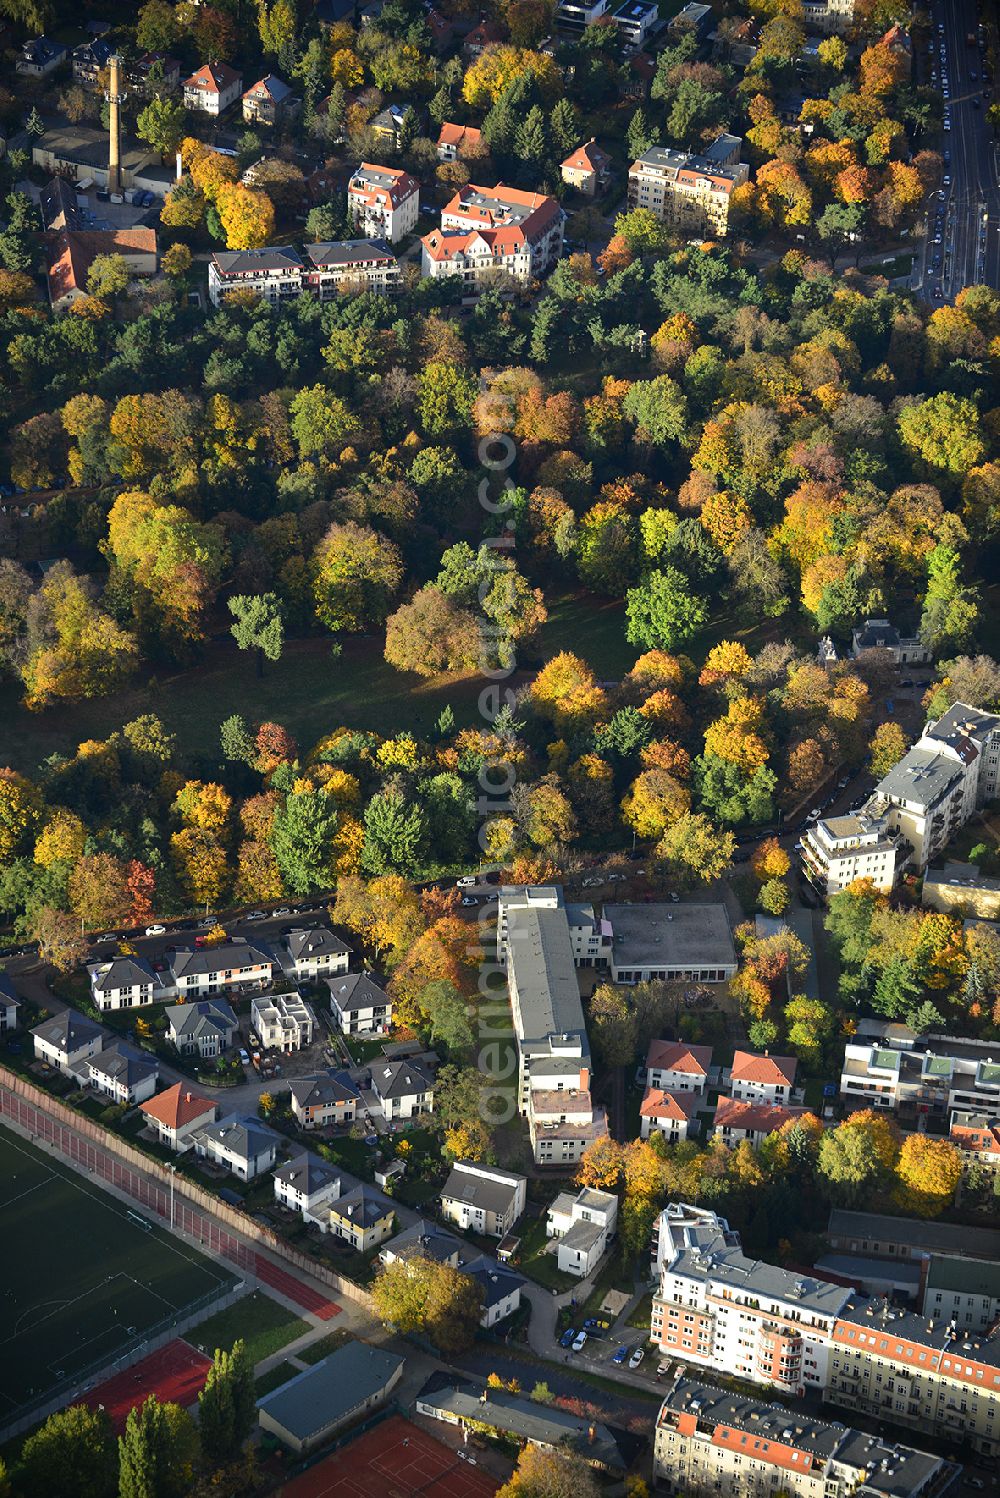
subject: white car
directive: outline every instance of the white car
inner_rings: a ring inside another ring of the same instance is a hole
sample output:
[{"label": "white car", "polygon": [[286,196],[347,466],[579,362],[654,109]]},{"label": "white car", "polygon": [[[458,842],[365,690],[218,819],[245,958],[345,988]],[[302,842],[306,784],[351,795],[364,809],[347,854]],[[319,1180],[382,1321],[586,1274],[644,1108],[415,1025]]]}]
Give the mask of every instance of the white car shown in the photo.
[{"label": "white car", "polygon": [[640,1346],[635,1348],[628,1361],[628,1365],[630,1369],[635,1369],[639,1367],[644,1357],[644,1349]]},{"label": "white car", "polygon": [[155,924],[145,928],[145,935],[149,937],[162,935],[166,933],[166,927],[159,924]]},{"label": "white car", "polygon": [[588,1334],[585,1330],[581,1330],[577,1335],[572,1344],[572,1351],[577,1352],[582,1350],[586,1343]]},{"label": "white car", "polygon": [[469,888],[474,887],[477,881],[476,876],[470,875],[466,875],[459,877],[456,881],[456,888]]},{"label": "white car", "polygon": [[239,1049],[239,1058],[242,1064],[247,1068],[250,1064],[250,1056],[244,1047]]},{"label": "white car", "polygon": [[594,876],[588,876],[582,880],[582,888],[591,888],[600,886],[603,881],[601,878]]},{"label": "white car", "polygon": [[243,919],[248,922],[256,922],[267,918],[265,913],[261,911],[252,911],[244,916]]}]

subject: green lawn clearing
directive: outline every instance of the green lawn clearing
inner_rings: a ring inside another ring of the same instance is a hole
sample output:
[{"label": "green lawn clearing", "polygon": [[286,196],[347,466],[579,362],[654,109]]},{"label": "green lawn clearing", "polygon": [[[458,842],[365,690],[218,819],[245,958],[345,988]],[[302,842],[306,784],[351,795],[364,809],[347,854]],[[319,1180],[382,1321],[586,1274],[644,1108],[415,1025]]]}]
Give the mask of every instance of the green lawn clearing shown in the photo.
[{"label": "green lawn clearing", "polygon": [[578,1283],[576,1278],[559,1270],[555,1253],[546,1253],[546,1218],[542,1216],[532,1220],[526,1225],[522,1234],[517,1266],[520,1271],[542,1285],[561,1293],[571,1288]]},{"label": "green lawn clearing", "polygon": [[280,1387],[298,1375],[301,1370],[291,1362],[286,1359],[255,1380],[255,1394],[258,1399]]},{"label": "green lawn clearing", "polygon": [[300,1351],[296,1355],[300,1360],[310,1365],[318,1363],[352,1338],[345,1329],[331,1332],[312,1343]]},{"label": "green lawn clearing", "polygon": [[256,1364],[277,1352],[311,1329],[310,1324],[272,1298],[258,1291],[244,1297],[231,1306],[202,1322],[187,1333],[187,1340],[210,1356],[218,1348],[229,1350],[239,1338],[245,1342],[252,1362]]},{"label": "green lawn clearing", "polygon": [[0,1127],[0,1219],[3,1223],[4,1307],[0,1337],[0,1421],[67,1381],[77,1382],[111,1362],[144,1335],[179,1321],[189,1310],[225,1291],[234,1281],[233,1275],[64,1164]]}]

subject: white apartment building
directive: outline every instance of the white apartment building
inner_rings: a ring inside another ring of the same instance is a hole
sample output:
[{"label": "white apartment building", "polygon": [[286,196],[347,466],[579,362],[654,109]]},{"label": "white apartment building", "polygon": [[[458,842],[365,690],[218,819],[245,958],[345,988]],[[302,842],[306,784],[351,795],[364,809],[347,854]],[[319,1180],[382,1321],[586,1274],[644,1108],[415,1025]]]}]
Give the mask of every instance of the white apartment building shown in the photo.
[{"label": "white apartment building", "polygon": [[420,184],[404,170],[362,162],[352,176],[347,191],[347,214],[366,239],[386,239],[391,245],[414,229],[419,215]]},{"label": "white apartment building", "polygon": [[590,27],[598,22],[610,17],[610,0],[569,0],[560,0],[555,9],[554,18],[555,27],[564,34],[579,37]]},{"label": "white apartment building", "polygon": [[914,1114],[949,1115],[956,1112],[982,1113],[994,1118],[1000,1115],[1000,1044],[943,1035],[918,1036],[902,1027],[894,1027],[878,1042],[854,1040],[847,1044],[840,1082],[840,1096],[858,1106]]},{"label": "white apartment building", "polygon": [[746,1256],[727,1222],[711,1210],[670,1202],[659,1216],[655,1267],[659,1285],[653,1301],[650,1336],[665,1355],[676,1354],[687,1362],[719,1370],[799,1396],[809,1388],[824,1390],[828,1384],[830,1349],[835,1321],[852,1296],[848,1288],[797,1274]]},{"label": "white apartment building", "polygon": [[325,302],[352,290],[370,289],[388,292],[397,290],[401,284],[400,266],[386,243],[376,238],[311,244],[305,247],[306,263],[293,246],[277,246],[238,251],[217,251],[210,257],[208,274],[209,299],[216,307],[235,292],[249,292],[274,304],[310,292]]},{"label": "white apartment building", "polygon": [[612,934],[610,922],[597,917],[592,902],[565,902],[562,886],[556,885],[538,886],[503,886],[499,893],[497,919],[497,960],[502,966],[506,964],[507,909],[521,908],[565,911],[574,963],[577,967],[602,966],[609,962]]},{"label": "white apartment building", "polygon": [[726,163],[661,146],[653,146],[641,155],[630,168],[628,182],[628,208],[647,208],[659,219],[686,235],[710,235],[722,238],[727,234],[731,198],[734,190],[749,179],[749,167],[737,161]]},{"label": "white apartment building", "polygon": [[574,1198],[568,1193],[560,1193],[546,1212],[546,1237],[557,1239],[557,1263],[560,1270],[583,1278],[590,1274],[597,1266],[616,1230],[618,1207],[618,1198],[611,1193],[583,1187]]},{"label": "white apartment building", "polygon": [[[1000,717],[957,702],[938,720],[928,723],[918,741],[879,783],[858,818],[837,818],[812,830],[803,841],[802,856],[806,875],[821,888],[832,886],[858,860],[859,877],[869,861],[885,852],[886,863],[870,866],[881,872],[882,887],[889,887],[888,844],[894,845],[893,881],[905,867],[921,873],[979,807],[997,796],[1000,783]],[[859,844],[857,855],[852,854],[850,826],[855,820],[867,829],[877,830],[884,850],[871,843]],[[838,830],[838,823],[849,823],[846,839]],[[834,830],[819,833],[823,826]]]},{"label": "white apartment building", "polygon": [[888,832],[885,819],[872,817],[862,812],[819,820],[806,830],[798,849],[806,874],[824,896],[835,895],[857,879],[870,879],[877,889],[889,892],[895,883],[899,839]]},{"label": "white apartment building", "polygon": [[234,292],[248,292],[273,303],[300,295],[302,290],[303,262],[293,246],[271,246],[262,248],[231,251],[217,251],[212,254],[208,268],[208,290],[210,302],[218,308]]},{"label": "white apartment building", "polygon": [[692,1131],[700,1095],[692,1092],[674,1092],[655,1087],[647,1087],[640,1108],[640,1136],[647,1140],[654,1131],[660,1131],[667,1143],[675,1144],[686,1140]]},{"label": "white apartment building", "polygon": [[251,1021],[265,1049],[275,1048],[283,1052],[291,1052],[311,1046],[315,1030],[315,1017],[311,1008],[296,993],[274,993],[254,997],[251,1008]]},{"label": "white apartment building", "polygon": [[[499,257],[506,256],[520,263],[527,257],[527,278],[540,276],[559,259],[562,249],[566,216],[558,201],[549,195],[515,189],[502,184],[491,187],[481,187],[470,183],[459,191],[442,210],[440,224],[443,237],[454,231],[467,236],[476,231]],[[455,273],[444,271],[428,272],[428,274]]]},{"label": "white apartment building", "polygon": [[501,890],[498,908],[498,949],[501,965],[506,967],[518,1056],[519,1110],[528,1122],[534,1160],[539,1164],[565,1165],[577,1163],[590,1142],[608,1132],[604,1110],[594,1106],[590,1092],[590,1057],[576,972],[577,966],[566,908],[559,887],[510,887]]},{"label": "white apartment building", "polygon": [[670,1389],[659,1412],[654,1439],[654,1478],[669,1491],[702,1498],[728,1492],[743,1498],[772,1498],[777,1491],[794,1498],[852,1498],[862,1494],[877,1498],[938,1498],[957,1489],[963,1469],[954,1462],[837,1423],[822,1421],[801,1409],[767,1403],[687,1377],[679,1377]]}]

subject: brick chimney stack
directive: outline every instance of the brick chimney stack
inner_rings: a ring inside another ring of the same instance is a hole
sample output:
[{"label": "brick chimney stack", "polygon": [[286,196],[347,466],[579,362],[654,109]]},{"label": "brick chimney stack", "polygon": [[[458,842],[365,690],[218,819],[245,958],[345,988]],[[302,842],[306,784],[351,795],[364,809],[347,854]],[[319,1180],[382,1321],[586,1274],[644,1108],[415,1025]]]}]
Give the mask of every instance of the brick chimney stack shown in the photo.
[{"label": "brick chimney stack", "polygon": [[115,53],[109,60],[109,87],[107,97],[110,108],[110,128],[108,186],[109,193],[120,194],[122,190],[121,147],[121,115],[120,110],[123,97],[120,86],[121,58]]}]

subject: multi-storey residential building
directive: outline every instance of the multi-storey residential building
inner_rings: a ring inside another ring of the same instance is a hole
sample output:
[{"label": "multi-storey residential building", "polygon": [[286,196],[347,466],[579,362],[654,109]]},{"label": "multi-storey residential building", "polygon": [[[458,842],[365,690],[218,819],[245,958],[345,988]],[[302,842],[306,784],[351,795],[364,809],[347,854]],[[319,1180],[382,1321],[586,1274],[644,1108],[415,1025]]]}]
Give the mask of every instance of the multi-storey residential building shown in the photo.
[{"label": "multi-storey residential building", "polygon": [[307,1048],[312,1042],[315,1030],[315,1017],[310,1007],[295,993],[275,993],[255,996],[252,1002],[251,1019],[253,1027],[259,1035],[263,1048],[275,1048],[285,1053]]},{"label": "multi-storey residential building", "polygon": [[17,1026],[17,1010],[23,1006],[12,981],[7,973],[0,971],[0,1034],[12,1032]]},{"label": "multi-storey residential building", "polygon": [[630,208],[647,208],[658,218],[684,234],[724,237],[727,233],[731,198],[734,190],[748,179],[750,169],[740,162],[723,164],[704,156],[697,156],[665,147],[655,146],[650,148],[635,161],[629,171],[628,204]]},{"label": "multi-storey residential building", "polygon": [[155,1058],[134,1049],[121,1040],[117,1039],[84,1063],[85,1070],[77,1069],[80,1080],[116,1103],[127,1106],[133,1106],[153,1097],[158,1079],[158,1063]]},{"label": "multi-storey residential building", "polygon": [[558,260],[561,254],[566,216],[556,199],[548,195],[515,189],[500,183],[493,187],[482,187],[469,184],[458,192],[442,210],[440,224],[443,234],[453,231],[469,234],[476,231],[499,250],[520,257],[526,254],[529,278],[539,276]]},{"label": "multi-storey residential building", "polygon": [[654,1440],[654,1476],[670,1490],[695,1498],[715,1498],[720,1493],[739,1493],[741,1498],[770,1498],[779,1491],[791,1498],[901,1498],[940,1498],[958,1488],[963,1468],[951,1461],[835,1423],[823,1421],[802,1410],[771,1404],[680,1376],[666,1395],[658,1417]]},{"label": "multi-storey residential building", "polygon": [[303,289],[313,292],[322,301],[329,301],[352,290],[398,291],[402,284],[401,267],[386,242],[380,238],[326,242],[304,246],[309,265],[303,275]]},{"label": "multi-storey residential building", "polygon": [[993,1261],[1000,1261],[1000,1230],[848,1210],[838,1208],[831,1211],[826,1236],[832,1248],[841,1252],[891,1259],[901,1262],[924,1262],[936,1255]]},{"label": "multi-storey residential building", "polygon": [[501,966],[506,963],[507,911],[521,907],[543,910],[563,910],[566,916],[574,964],[579,967],[599,966],[608,964],[612,936],[610,922],[597,918],[592,903],[565,902],[562,887],[557,885],[539,886],[503,886],[499,893],[497,920],[497,959]]},{"label": "multi-storey residential building", "polygon": [[738,1235],[714,1211],[670,1202],[659,1215],[655,1264],[659,1286],[652,1303],[651,1336],[665,1354],[676,1353],[686,1362],[720,1370],[797,1395],[811,1389],[823,1391],[828,1385],[830,1351],[835,1323],[852,1296],[849,1288],[788,1271],[744,1255]]},{"label": "multi-storey residential building", "polygon": [[1000,1263],[936,1255],[928,1259],[924,1284],[922,1308],[924,1316],[944,1320],[967,1333],[985,1334],[1000,1318]]},{"label": "multi-storey residential building", "polygon": [[298,102],[291,88],[282,79],[271,73],[259,80],[242,95],[242,110],[244,121],[250,123],[261,123],[271,127],[279,125],[297,108]]},{"label": "multi-storey residential building", "polygon": [[273,1176],[273,1189],[276,1202],[292,1211],[297,1211],[306,1216],[318,1212],[339,1198],[341,1191],[341,1180],[336,1168],[309,1151],[303,1151],[276,1170]]},{"label": "multi-storey residential building", "polygon": [[827,1402],[966,1443],[988,1455],[1000,1448],[1000,1329],[979,1334],[953,1319],[901,1310],[883,1299],[871,1299],[843,1285],[800,1275],[746,1256],[726,1221],[710,1210],[670,1202],[658,1219],[656,1261],[659,1289],[653,1300],[651,1335],[665,1353],[798,1396],[813,1389]]},{"label": "multi-storey residential building", "polygon": [[126,76],[130,90],[147,97],[159,91],[172,91],[180,85],[180,64],[177,59],[158,51],[148,51],[126,65]]},{"label": "multi-storey residential building", "polygon": [[106,1032],[97,1024],[71,1009],[66,1009],[31,1030],[35,1058],[61,1072],[70,1072],[100,1051],[104,1043]]},{"label": "multi-storey residential building", "polygon": [[100,87],[100,74],[107,69],[109,61],[115,50],[114,46],[102,37],[97,37],[79,45],[72,51],[72,66],[74,82],[85,88],[93,90]]},{"label": "multi-storey residential building", "polygon": [[213,62],[204,65],[183,83],[183,100],[185,108],[218,116],[240,97],[242,89],[242,76],[225,63]]},{"label": "multi-storey residential building", "polygon": [[230,295],[236,292],[249,292],[273,303],[302,294],[303,263],[297,251],[291,246],[273,246],[263,248],[233,251],[216,251],[209,260],[208,281],[209,300],[217,307]]},{"label": "multi-storey residential building", "polygon": [[557,30],[566,35],[579,37],[590,27],[609,18],[610,0],[559,0],[554,12],[554,23]]},{"label": "multi-storey residential building", "polygon": [[498,948],[507,971],[515,1037],[518,1045],[518,1093],[520,1113],[527,1119],[535,1163],[558,1165],[577,1163],[590,1141],[607,1133],[605,1112],[594,1106],[590,1092],[590,1054],[583,1017],[570,924],[559,888],[506,887],[501,891],[498,915]]},{"label": "multi-storey residential building", "polygon": [[531,250],[516,230],[452,230],[435,229],[422,238],[421,274],[425,278],[460,277],[464,289],[470,292],[497,272],[503,272],[522,283],[531,279]]},{"label": "multi-storey residential building", "polygon": [[944,1116],[958,1112],[984,1113],[994,1118],[1000,1115],[1000,1044],[943,1035],[917,1035],[899,1028],[888,1031],[880,1043],[854,1041],[847,1043],[840,1083],[841,1097],[860,1106],[886,1109],[912,1116],[929,1113]]},{"label": "multi-storey residential building", "polygon": [[[805,838],[802,853],[806,874],[822,888],[850,871],[850,829],[846,847],[836,825],[857,823],[876,832],[888,857],[890,842],[894,845],[893,879],[907,866],[921,873],[977,809],[996,796],[1000,785],[1000,717],[957,702],[939,719],[928,724],[917,742],[878,784],[859,818],[833,819],[832,823],[820,824]],[[859,878],[862,859],[874,857],[859,844]],[[887,888],[888,866],[886,861],[881,886]],[[830,851],[836,855],[832,880],[830,864]],[[820,833],[823,826],[834,830]]]},{"label": "multi-storey residential building", "polygon": [[362,162],[353,174],[348,185],[347,198],[348,215],[364,237],[386,239],[391,245],[415,228],[419,214],[420,184],[404,170]]},{"label": "multi-storey residential building", "polygon": [[863,812],[819,820],[806,830],[798,847],[805,874],[826,898],[837,893],[856,880],[869,879],[879,890],[890,891],[895,883],[899,839],[888,831],[885,819],[872,817]]},{"label": "multi-storey residential building", "polygon": [[753,1103],[786,1104],[792,1100],[797,1063],[796,1057],[763,1055],[737,1050],[734,1054],[729,1080],[730,1095],[733,1099]]},{"label": "multi-storey residential building", "polygon": [[982,1113],[960,1110],[954,1110],[951,1115],[949,1134],[950,1142],[961,1151],[966,1169],[972,1163],[996,1177],[1000,1161],[1000,1118]]},{"label": "multi-storey residential building", "polygon": [[619,32],[626,52],[633,52],[643,47],[659,18],[658,6],[650,0],[623,0],[612,16],[612,20]]}]

